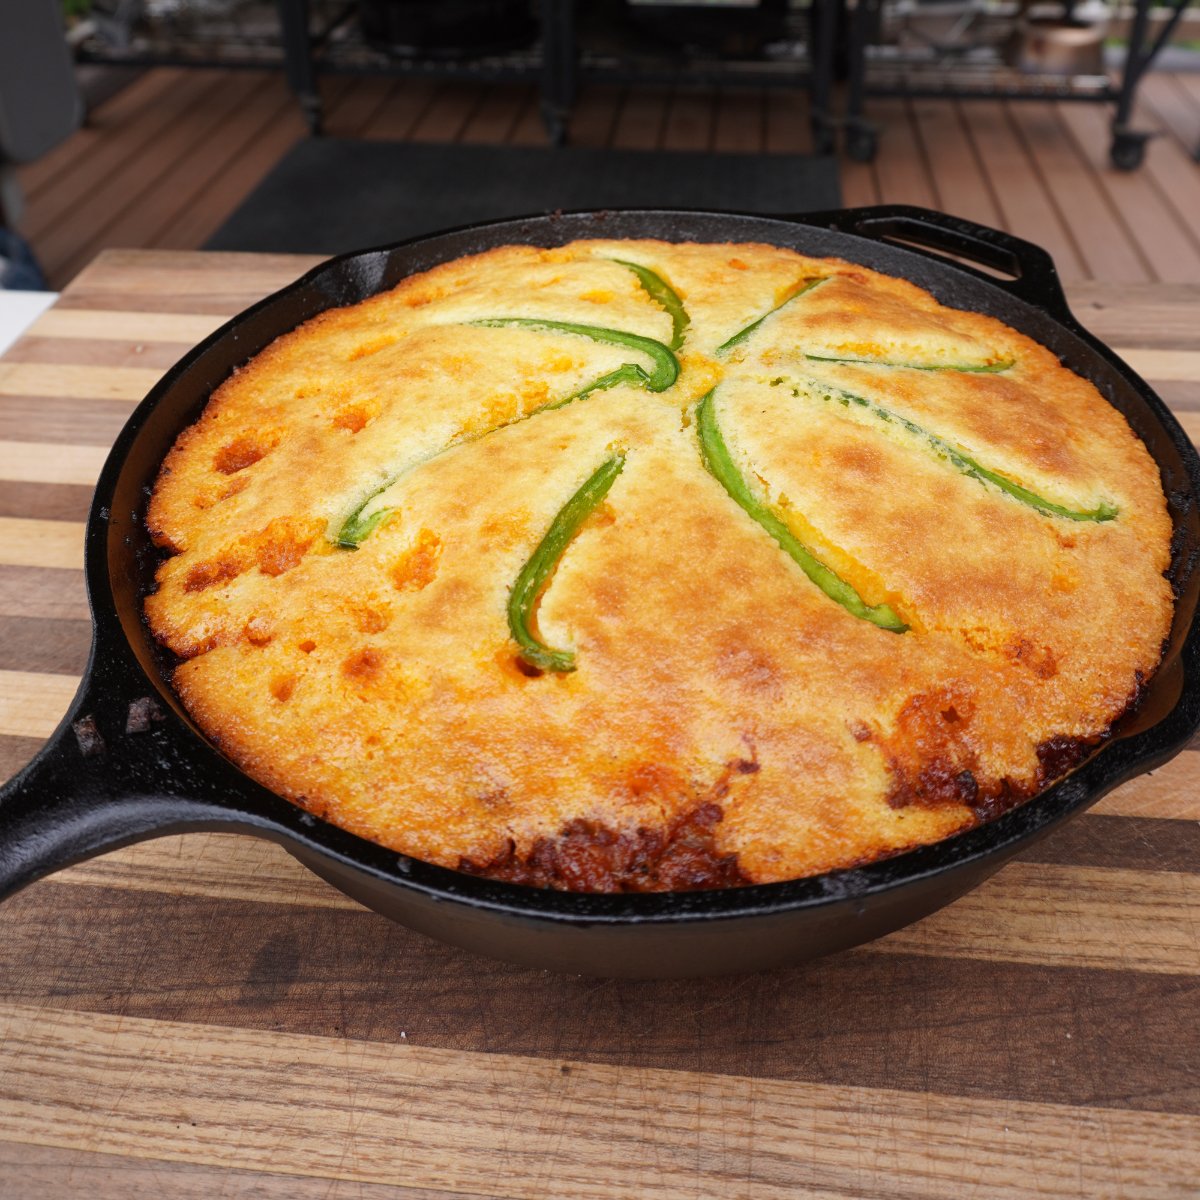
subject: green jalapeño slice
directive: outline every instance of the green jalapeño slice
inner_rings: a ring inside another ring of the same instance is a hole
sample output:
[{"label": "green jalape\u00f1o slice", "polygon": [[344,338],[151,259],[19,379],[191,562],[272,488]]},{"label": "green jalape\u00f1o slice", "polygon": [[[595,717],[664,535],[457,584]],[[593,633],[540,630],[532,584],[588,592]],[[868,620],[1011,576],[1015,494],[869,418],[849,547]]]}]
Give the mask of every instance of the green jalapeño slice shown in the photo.
[{"label": "green jalape\u00f1o slice", "polygon": [[[648,357],[653,365],[650,371],[636,364],[626,364],[635,374],[631,377],[651,392],[661,392],[674,385],[679,373],[679,363],[671,348],[653,339],[629,332],[576,323],[537,318],[501,317],[475,320],[472,325],[492,328],[517,327],[549,332],[559,332],[586,338],[599,343],[616,345],[631,349]],[[596,390],[596,384],[588,390]]]},{"label": "green jalape\u00f1o slice", "polygon": [[1014,358],[981,364],[961,363],[939,364],[927,364],[898,360],[888,360],[851,356],[827,356],[805,353],[804,357],[809,361],[897,368],[931,372],[951,372],[984,374],[1001,373],[1010,369],[1016,364]]},{"label": "green jalape\u00f1o slice", "polygon": [[779,517],[754,496],[745,478],[734,464],[717,422],[714,404],[714,391],[709,391],[698,404],[696,417],[702,458],[706,468],[722,485],[731,498],[768,533],[822,592],[852,615],[891,632],[902,633],[909,628],[887,604],[868,606],[855,589],[815,556],[795,535]]},{"label": "green jalape\u00f1o slice", "polygon": [[828,277],[805,278],[788,297],[732,336],[716,348],[716,355],[722,355],[744,342],[769,318],[800,297],[806,294],[825,281]]},{"label": "green jalape\u00f1o slice", "polygon": [[415,460],[387,476],[380,485],[365,496],[345,519],[331,541],[342,549],[357,550],[363,542],[395,513],[395,507],[387,506],[368,512],[369,507],[376,498],[396,484],[407,474],[460,447],[480,440],[498,431],[529,419],[539,413],[564,407],[574,401],[584,398],[592,392],[621,382],[621,368],[569,396],[541,404],[529,412],[502,422],[473,434],[462,435],[453,439],[438,451]]},{"label": "green jalape\u00f1o slice", "polygon": [[661,343],[632,333],[548,320],[517,318],[495,318],[471,323],[492,327],[515,326],[560,331],[587,337],[595,341],[624,346],[648,355],[653,363],[650,372],[637,363],[626,363],[567,396],[547,402],[528,412],[475,434],[455,438],[438,452],[411,463],[391,474],[377,487],[363,498],[345,518],[331,539],[339,548],[355,550],[394,514],[395,508],[383,507],[368,511],[372,502],[409,472],[449,451],[541,413],[562,408],[591,394],[623,384],[640,387],[656,392],[666,390],[678,378],[679,364],[672,350]]},{"label": "green jalape\u00f1o slice", "polygon": [[968,452],[918,424],[866,398],[812,379],[803,378],[799,381],[814,395],[838,402],[847,407],[851,405],[864,409],[883,423],[896,425],[923,441],[930,450],[947,461],[963,474],[983,484],[991,484],[1012,498],[1046,516],[1072,521],[1107,522],[1118,517],[1119,507],[1108,501],[1102,501],[1091,509],[1075,509],[1050,501],[999,472],[984,466]]},{"label": "green jalape\u00f1o slice", "polygon": [[634,273],[643,289],[671,318],[673,329],[669,348],[673,351],[678,351],[682,347],[685,331],[690,323],[690,318],[679,296],[662,277],[650,269],[641,265],[627,260],[613,259],[612,261],[626,268]]},{"label": "green jalape\u00f1o slice", "polygon": [[507,608],[508,624],[512,636],[520,648],[520,657],[531,666],[543,671],[565,673],[576,670],[575,653],[568,650],[553,649],[542,642],[532,628],[538,603],[564,552],[583,524],[607,495],[625,463],[625,450],[618,450],[593,473],[559,511],[539,544],[518,575],[511,590]]},{"label": "green jalape\u00f1o slice", "polygon": [[344,549],[357,550],[362,542],[368,538],[374,531],[394,514],[395,508],[385,507],[376,510],[368,515],[364,515],[365,510],[372,500],[398,480],[396,476],[366,498],[358,508],[348,516],[338,530],[335,541],[336,545]]}]

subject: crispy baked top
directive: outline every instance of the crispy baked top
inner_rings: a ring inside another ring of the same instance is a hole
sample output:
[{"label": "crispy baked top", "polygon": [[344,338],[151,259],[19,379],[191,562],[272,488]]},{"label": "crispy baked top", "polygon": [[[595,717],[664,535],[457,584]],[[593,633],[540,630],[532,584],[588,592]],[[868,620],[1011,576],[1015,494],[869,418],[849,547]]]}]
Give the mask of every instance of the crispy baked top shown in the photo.
[{"label": "crispy baked top", "polygon": [[164,461],[148,520],[167,556],[145,610],[155,634],[182,659],[175,685],[195,719],[245,772],[315,813],[365,837],[431,862],[521,882],[586,890],[680,889],[783,880],[872,860],[962,830],[1040,790],[1103,736],[1157,665],[1170,619],[1169,524],[1156,466],[1118,412],[1044,348],[992,318],[945,308],[918,287],[856,265],[767,246],[582,241],[554,250],[512,246],[448,263],[355,306],[327,311],[276,341],[223,384]]}]

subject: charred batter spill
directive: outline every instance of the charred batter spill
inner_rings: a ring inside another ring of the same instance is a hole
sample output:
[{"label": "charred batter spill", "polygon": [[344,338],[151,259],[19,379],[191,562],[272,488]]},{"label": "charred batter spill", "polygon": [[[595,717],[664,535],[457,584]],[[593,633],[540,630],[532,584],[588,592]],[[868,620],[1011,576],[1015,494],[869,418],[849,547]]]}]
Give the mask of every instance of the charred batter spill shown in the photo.
[{"label": "charred batter spill", "polygon": [[569,822],[557,837],[538,839],[526,856],[519,856],[511,840],[505,853],[485,864],[461,858],[459,870],[499,881],[560,890],[597,893],[633,893],[663,891],[691,891],[747,885],[753,882],[739,868],[736,854],[721,854],[715,846],[714,831],[724,816],[721,806],[709,801],[681,814],[664,829],[639,828],[634,832],[620,832],[596,820],[578,819]]},{"label": "charred batter spill", "polygon": [[1036,748],[1039,765],[1039,774],[1038,785],[1039,789],[1062,776],[1080,764],[1087,756],[1100,739],[1055,736],[1040,744]]},{"label": "charred batter spill", "polygon": [[888,798],[891,808],[902,808],[914,805],[937,807],[948,805],[974,806],[980,796],[980,787],[973,772],[968,769],[959,769],[944,759],[935,759],[927,764],[914,776],[902,771],[897,772],[894,787]]}]

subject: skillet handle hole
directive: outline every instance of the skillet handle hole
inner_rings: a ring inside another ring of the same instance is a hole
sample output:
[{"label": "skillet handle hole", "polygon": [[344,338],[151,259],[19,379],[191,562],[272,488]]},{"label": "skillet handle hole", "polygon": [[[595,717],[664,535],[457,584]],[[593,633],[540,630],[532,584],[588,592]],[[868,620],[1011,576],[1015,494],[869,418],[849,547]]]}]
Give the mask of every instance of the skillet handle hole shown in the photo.
[{"label": "skillet handle hole", "polygon": [[972,231],[991,232],[965,222],[958,226],[928,223],[909,217],[894,216],[863,219],[857,223],[856,231],[875,240],[893,244],[905,249],[914,249],[958,265],[966,265],[1002,282],[1015,282],[1025,275],[1018,255],[1007,247],[985,240]]}]

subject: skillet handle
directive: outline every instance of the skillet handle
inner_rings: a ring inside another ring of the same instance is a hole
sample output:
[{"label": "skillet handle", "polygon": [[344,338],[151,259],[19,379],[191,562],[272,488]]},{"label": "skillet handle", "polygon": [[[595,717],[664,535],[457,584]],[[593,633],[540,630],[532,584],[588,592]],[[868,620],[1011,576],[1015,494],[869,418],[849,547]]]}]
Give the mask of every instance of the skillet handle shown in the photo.
[{"label": "skillet handle", "polygon": [[[198,830],[240,830],[283,839],[288,833],[268,813],[246,813],[232,798],[245,791],[247,780],[195,738],[176,714],[159,704],[147,682],[130,671],[122,655],[105,655],[95,646],[81,687],[59,727],[32,762],[0,790],[0,900],[53,871],[92,856],[152,836]],[[198,765],[197,752],[212,760]]]},{"label": "skillet handle", "polygon": [[[800,215],[794,219],[802,223],[829,228],[882,242],[895,244],[977,275],[1012,295],[1043,310],[1062,323],[1075,326],[1052,256],[1039,246],[996,229],[961,218],[915,206],[885,205]],[[991,269],[990,273],[973,268],[971,262]]]}]

